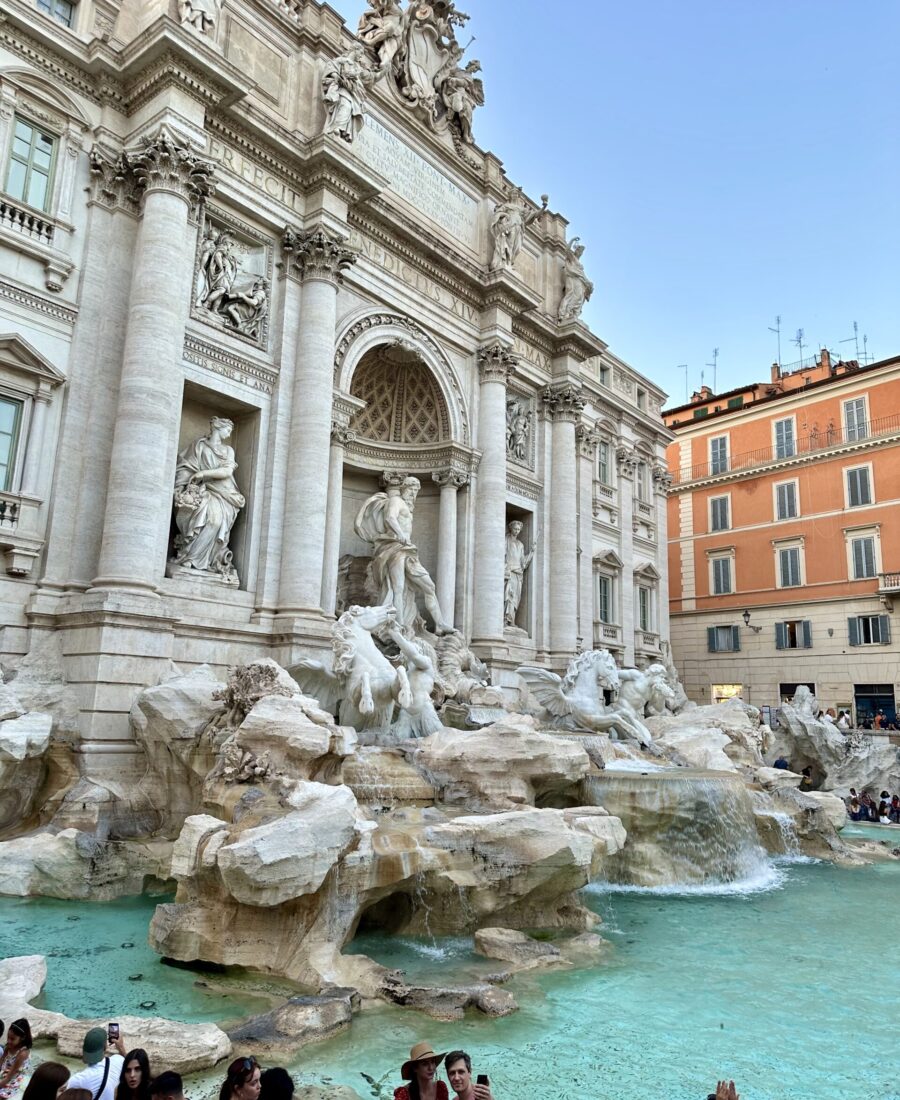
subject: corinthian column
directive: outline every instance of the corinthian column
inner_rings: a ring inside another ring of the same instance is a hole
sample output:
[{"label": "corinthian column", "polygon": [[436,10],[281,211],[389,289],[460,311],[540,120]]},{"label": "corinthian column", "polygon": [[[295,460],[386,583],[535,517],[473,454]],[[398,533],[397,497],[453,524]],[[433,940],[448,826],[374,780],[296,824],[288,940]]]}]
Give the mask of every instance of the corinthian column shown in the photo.
[{"label": "corinthian column", "polygon": [[481,642],[502,640],[504,624],[504,578],[506,519],[506,388],[508,379],[515,370],[517,359],[508,349],[498,342],[479,351],[480,383],[478,445],[482,453],[479,467],[475,508],[474,594],[473,641]]},{"label": "corinthian column", "polygon": [[355,440],[356,435],[342,419],[335,418],[332,422],[328,475],[328,490],[327,523],[325,536],[321,600],[323,610],[328,614],[333,614],[335,609],[342,513],[342,489],[345,446]]},{"label": "corinthian column", "polygon": [[579,389],[570,384],[545,388],[541,397],[552,421],[549,554],[550,649],[555,659],[561,659],[574,653],[577,644],[578,626],[578,560],[576,444],[575,427],[584,406]]},{"label": "corinthian column", "polygon": [[432,480],[440,486],[438,536],[438,560],[436,584],[438,603],[447,621],[456,624],[455,609],[457,558],[457,491],[469,482],[468,474],[451,468],[432,473]]},{"label": "corinthian column", "polygon": [[172,453],[177,442],[182,390],[181,360],[185,326],[188,314],[194,237],[187,224],[190,204],[210,193],[213,166],[164,130],[122,161],[143,194],[143,209],[136,242],[99,563],[95,587],[123,587],[153,591],[164,570],[172,504]]},{"label": "corinthian column", "polygon": [[332,420],[332,392],[337,290],[345,269],[356,262],[356,255],[321,225],[300,235],[288,229],[283,243],[302,279],[302,294],[292,412],[288,443],[289,464],[286,487],[279,605],[282,613],[321,611],[329,477],[323,476],[322,463],[330,448]]},{"label": "corinthian column", "polygon": [[576,438],[578,457],[578,587],[579,626],[578,631],[583,649],[591,649],[593,645],[594,602],[593,597],[593,484],[596,461],[597,437],[587,425],[577,425]]}]

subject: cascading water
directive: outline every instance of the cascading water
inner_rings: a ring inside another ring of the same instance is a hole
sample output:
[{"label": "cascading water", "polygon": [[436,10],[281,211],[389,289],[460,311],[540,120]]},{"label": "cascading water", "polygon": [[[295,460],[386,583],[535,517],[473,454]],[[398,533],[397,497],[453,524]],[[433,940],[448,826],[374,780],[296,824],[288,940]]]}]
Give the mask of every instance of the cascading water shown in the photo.
[{"label": "cascading water", "polygon": [[759,840],[752,801],[740,776],[722,773],[673,769],[644,774],[610,770],[584,781],[586,801],[602,806],[621,819],[629,837],[623,850],[605,862],[608,881],[618,885],[645,887],[718,887],[741,883],[771,883],[776,875]]}]

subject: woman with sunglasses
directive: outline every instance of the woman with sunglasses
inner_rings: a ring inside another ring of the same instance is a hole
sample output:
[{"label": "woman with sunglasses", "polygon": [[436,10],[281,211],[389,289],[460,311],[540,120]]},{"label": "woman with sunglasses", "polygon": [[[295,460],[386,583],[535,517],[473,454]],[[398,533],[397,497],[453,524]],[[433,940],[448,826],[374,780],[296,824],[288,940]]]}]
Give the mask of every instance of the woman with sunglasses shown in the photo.
[{"label": "woman with sunglasses", "polygon": [[260,1089],[260,1068],[255,1058],[251,1057],[237,1058],[229,1065],[226,1078],[220,1089],[219,1100],[258,1100]]},{"label": "woman with sunglasses", "polygon": [[449,1096],[447,1084],[436,1079],[437,1070],[444,1059],[446,1052],[437,1055],[429,1042],[419,1042],[412,1047],[409,1060],[405,1062],[401,1068],[401,1077],[405,1080],[410,1081],[408,1085],[398,1087],[394,1093],[394,1100],[448,1100]]},{"label": "woman with sunglasses", "polygon": [[9,1100],[18,1090],[22,1084],[28,1068],[33,1041],[28,1021],[23,1018],[11,1023],[8,1030],[6,1044],[0,1066],[0,1100]]}]

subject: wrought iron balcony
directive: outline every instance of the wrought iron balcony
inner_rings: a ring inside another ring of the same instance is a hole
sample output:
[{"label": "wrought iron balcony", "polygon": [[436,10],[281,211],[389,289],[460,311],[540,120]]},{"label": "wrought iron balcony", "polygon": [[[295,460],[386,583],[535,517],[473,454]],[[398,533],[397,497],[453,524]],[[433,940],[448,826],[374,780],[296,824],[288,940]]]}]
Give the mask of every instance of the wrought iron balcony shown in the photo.
[{"label": "wrought iron balcony", "polygon": [[771,446],[728,456],[726,460],[720,459],[688,467],[677,468],[672,471],[674,483],[683,485],[691,482],[752,469],[757,469],[839,447],[881,438],[900,433],[900,413],[845,427],[833,426],[812,432],[789,443]]}]

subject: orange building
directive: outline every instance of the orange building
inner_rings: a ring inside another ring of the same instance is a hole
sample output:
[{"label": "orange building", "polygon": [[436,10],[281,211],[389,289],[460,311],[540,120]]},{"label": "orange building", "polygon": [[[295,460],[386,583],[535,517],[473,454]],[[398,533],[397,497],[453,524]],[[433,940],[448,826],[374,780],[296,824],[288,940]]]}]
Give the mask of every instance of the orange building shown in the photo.
[{"label": "orange building", "polygon": [[662,413],[666,424],[676,435],[666,454],[674,482],[668,501],[668,548],[671,639],[688,696],[700,703],[738,694],[756,706],[777,706],[802,683],[813,688],[823,708],[846,709],[861,721],[881,709],[892,720],[900,686],[900,630],[894,630],[893,604],[900,592],[900,356],[862,367],[857,362],[833,362],[826,351],[789,369],[773,364],[771,379],[715,396],[706,386],[688,404]]}]

